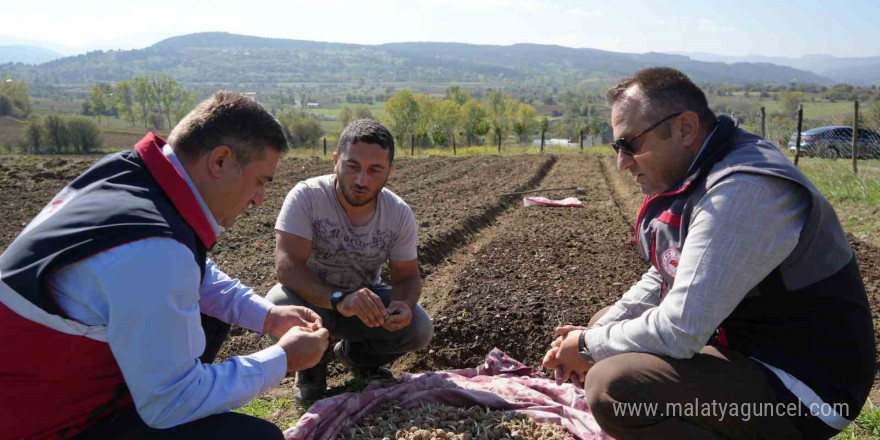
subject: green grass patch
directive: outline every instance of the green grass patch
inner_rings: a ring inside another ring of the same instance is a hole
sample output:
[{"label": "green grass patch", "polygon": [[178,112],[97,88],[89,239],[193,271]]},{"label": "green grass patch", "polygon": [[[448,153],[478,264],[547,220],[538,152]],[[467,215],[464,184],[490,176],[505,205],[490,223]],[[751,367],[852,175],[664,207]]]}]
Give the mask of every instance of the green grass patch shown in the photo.
[{"label": "green grass patch", "polygon": [[880,439],[880,410],[869,401],[857,419],[852,423],[842,432],[833,438],[833,440],[873,440]]},{"label": "green grass patch", "polygon": [[[812,102],[808,100],[803,103],[805,119],[815,119],[838,115],[852,115],[854,111],[854,106],[853,102],[845,101],[832,102],[822,101]],[[785,110],[781,99],[776,101],[770,100],[760,100],[758,107],[764,105],[768,115],[775,113],[783,113]]]},{"label": "green grass patch", "polygon": [[855,175],[852,170],[852,161],[843,159],[835,160],[812,158],[799,158],[799,167],[832,204],[845,230],[860,239],[880,246],[880,160],[865,160],[858,163],[859,174]]},{"label": "green grass patch", "polygon": [[352,109],[361,108],[368,108],[374,117],[378,117],[380,112],[383,112],[384,108],[384,102],[380,102],[372,104],[354,103],[342,103],[327,107],[322,107],[311,109],[307,109],[307,112],[316,115],[322,115],[330,117],[337,118],[342,109],[347,107]]},{"label": "green grass patch", "polygon": [[273,423],[283,430],[285,430],[294,425],[299,419],[308,409],[300,404],[295,400],[282,397],[265,397],[261,396],[247,404],[234,411],[235,412],[248,415],[266,420]]}]

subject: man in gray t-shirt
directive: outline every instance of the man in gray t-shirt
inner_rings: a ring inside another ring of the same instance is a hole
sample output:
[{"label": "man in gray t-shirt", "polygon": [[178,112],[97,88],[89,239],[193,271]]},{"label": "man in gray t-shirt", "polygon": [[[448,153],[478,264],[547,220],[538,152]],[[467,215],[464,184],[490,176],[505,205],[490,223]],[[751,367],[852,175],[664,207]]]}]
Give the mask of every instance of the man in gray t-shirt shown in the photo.
[{"label": "man in gray t-shirt", "polygon": [[[340,135],[337,151],[333,155],[335,174],[312,178],[297,184],[288,194],[276,223],[276,272],[279,282],[266,296],[275,305],[303,305],[317,312],[332,335],[343,339],[333,347],[334,355],[359,378],[390,378],[390,372],[380,367],[391,362],[407,352],[426,348],[434,331],[430,318],[418,304],[421,286],[417,254],[418,233],[414,213],[404,201],[384,186],[393,167],[394,143],[391,133],[378,122],[364,119],[352,122]],[[311,369],[301,371],[296,375],[299,400],[312,401],[321,398],[326,388],[326,356],[324,362]],[[391,271],[390,286],[381,284],[381,267],[387,260]]]}]

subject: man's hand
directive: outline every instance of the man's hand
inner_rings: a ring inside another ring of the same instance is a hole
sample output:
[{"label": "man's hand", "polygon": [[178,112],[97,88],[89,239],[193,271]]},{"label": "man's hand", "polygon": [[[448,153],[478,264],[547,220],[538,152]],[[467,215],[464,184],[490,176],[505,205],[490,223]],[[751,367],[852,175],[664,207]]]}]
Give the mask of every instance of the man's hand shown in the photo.
[{"label": "man's hand", "polygon": [[274,338],[279,339],[293,327],[300,327],[312,330],[316,330],[322,327],[322,320],[318,314],[308,308],[297,306],[274,306],[269,311],[265,319],[263,329],[263,333],[268,334]]},{"label": "man's hand", "polygon": [[386,312],[385,308],[380,297],[367,288],[362,288],[347,295],[337,306],[338,311],[345,317],[357,316],[363,323],[369,327],[378,327],[383,325]]},{"label": "man's hand", "polygon": [[382,325],[386,330],[393,331],[399,330],[406,327],[411,323],[412,317],[412,311],[407,303],[400,301],[392,301],[386,310],[387,316]]},{"label": "man's hand", "polygon": [[555,369],[556,373],[556,382],[560,385],[570,379],[577,387],[582,387],[587,373],[593,364],[581,357],[578,350],[578,343],[581,331],[585,331],[582,327],[578,328],[574,326],[564,326],[556,329],[556,333],[560,335],[551,345],[551,349],[545,354],[542,364],[545,368]]},{"label": "man's hand", "polygon": [[569,325],[565,325],[555,328],[555,332],[557,336],[564,336],[573,331],[578,330],[587,330],[588,327]]},{"label": "man's hand", "polygon": [[285,351],[287,358],[287,372],[299,371],[313,367],[319,363],[328,347],[330,334],[328,330],[324,328],[319,328],[315,330],[306,329],[302,327],[293,326],[279,339],[277,344]]}]

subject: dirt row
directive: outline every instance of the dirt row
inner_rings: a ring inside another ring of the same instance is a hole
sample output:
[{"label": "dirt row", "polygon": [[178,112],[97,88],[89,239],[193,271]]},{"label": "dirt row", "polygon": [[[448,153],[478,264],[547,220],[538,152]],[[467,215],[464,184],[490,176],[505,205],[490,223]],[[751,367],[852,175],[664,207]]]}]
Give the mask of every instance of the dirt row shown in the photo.
[{"label": "dirt row", "polygon": [[430,174],[411,174],[404,179],[397,178],[390,181],[388,187],[403,198],[413,209],[419,224],[419,260],[423,266],[437,264],[452,250],[462,245],[467,237],[480,230],[517,198],[501,198],[501,194],[519,191],[533,186],[542,179],[555,160],[552,156],[538,158],[522,156],[505,157],[483,156],[455,162]]},{"label": "dirt row", "polygon": [[[586,206],[582,208],[519,207],[501,217],[486,239],[469,254],[457,255],[426,280],[425,303],[435,321],[435,335],[431,351],[411,355],[398,366],[402,369],[431,370],[478,365],[494,346],[529,365],[538,365],[552,340],[553,328],[564,323],[585,323],[593,313],[612,302],[636,280],[646,268],[636,256],[630,225],[620,215],[598,162],[594,156],[562,156],[541,183],[542,187],[580,186],[588,188],[588,194],[578,196]],[[560,198],[575,194],[556,194]]]},{"label": "dirt row", "polygon": [[[540,158],[517,156],[508,157],[486,156],[474,156],[465,158],[444,158],[404,159],[395,162],[395,172],[389,177],[388,188],[400,195],[412,208],[419,223],[419,253],[424,273],[429,273],[433,262],[439,261],[487,224],[508,206],[508,200],[500,198],[499,194],[523,189],[535,184],[552,164],[555,158],[548,156]],[[250,211],[238,221],[234,227],[224,233],[211,256],[226,272],[262,294],[268,291],[275,283],[273,252],[274,248],[273,227],[287,191],[303,179],[332,172],[332,162],[315,160],[289,159],[280,164],[271,188],[262,207]],[[254,352],[271,344],[270,340],[235,327],[231,337],[220,351],[220,358]]]}]

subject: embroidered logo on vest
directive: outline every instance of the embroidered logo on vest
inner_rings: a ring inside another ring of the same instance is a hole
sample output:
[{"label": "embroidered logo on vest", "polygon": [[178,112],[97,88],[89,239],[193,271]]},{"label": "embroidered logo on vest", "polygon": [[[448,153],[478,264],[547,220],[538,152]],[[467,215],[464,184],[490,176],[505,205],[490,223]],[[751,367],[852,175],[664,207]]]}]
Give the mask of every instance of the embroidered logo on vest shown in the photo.
[{"label": "embroidered logo on vest", "polygon": [[677,268],[679,261],[681,253],[675,248],[669,248],[663,252],[661,256],[661,266],[664,271],[670,276],[674,278],[676,276]]},{"label": "embroidered logo on vest", "polygon": [[60,210],[65,204],[75,197],[78,191],[70,186],[66,186],[57,194],[27,226],[21,233],[22,236],[45,221]]}]

